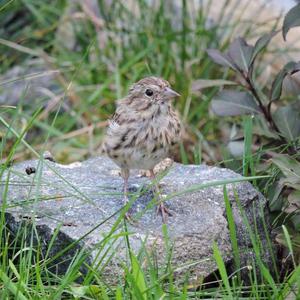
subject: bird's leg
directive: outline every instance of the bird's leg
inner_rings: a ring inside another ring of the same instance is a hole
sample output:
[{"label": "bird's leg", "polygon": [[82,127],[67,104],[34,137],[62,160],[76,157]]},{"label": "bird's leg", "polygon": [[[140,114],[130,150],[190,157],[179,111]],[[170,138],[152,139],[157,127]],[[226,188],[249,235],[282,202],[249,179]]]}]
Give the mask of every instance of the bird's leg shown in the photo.
[{"label": "bird's leg", "polygon": [[148,171],[150,171],[150,177],[153,181],[154,179],[155,192],[157,193],[159,201],[159,205],[157,207],[157,214],[161,214],[163,223],[166,223],[167,217],[168,216],[172,216],[172,215],[161,200],[162,200],[160,196],[160,190],[158,182],[155,181],[155,175],[153,169],[152,169]]},{"label": "bird's leg", "polygon": [[[121,171],[121,177],[122,177],[124,182],[123,185],[123,190],[124,196],[123,201],[125,206],[129,201],[128,196],[128,184],[129,172],[130,174],[129,169],[126,169],[122,168]],[[128,221],[132,221],[131,217],[129,212],[128,211],[125,213],[125,217]]]}]

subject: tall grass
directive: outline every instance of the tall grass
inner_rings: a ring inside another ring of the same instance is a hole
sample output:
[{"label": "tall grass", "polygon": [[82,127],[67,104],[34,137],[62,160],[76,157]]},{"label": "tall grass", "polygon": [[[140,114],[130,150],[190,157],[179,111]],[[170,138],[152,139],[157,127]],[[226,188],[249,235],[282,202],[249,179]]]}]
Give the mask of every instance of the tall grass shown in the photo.
[{"label": "tall grass", "polygon": [[[41,69],[40,74],[26,74],[19,78],[10,78],[0,84],[1,90],[12,88],[8,82],[25,81],[24,101],[20,104],[16,114],[13,109],[1,108],[5,121],[16,115],[15,126],[19,129],[30,120],[35,109],[26,95],[31,88],[30,78],[51,73],[57,85],[56,92],[44,91],[45,96],[35,99],[34,104],[39,103],[44,109],[35,120],[33,132],[38,131],[39,135],[27,133],[29,144],[34,143],[35,149],[39,151],[46,147],[52,151],[57,160],[67,162],[85,158],[95,154],[101,143],[105,122],[114,111],[114,101],[126,94],[129,86],[141,77],[154,74],[168,79],[176,90],[180,91],[182,97],[174,104],[181,113],[185,122],[188,135],[181,146],[177,159],[186,162],[199,161],[199,138],[202,145],[201,149],[205,154],[205,161],[216,162],[219,158],[217,141],[220,137],[218,122],[208,117],[208,107],[215,90],[213,89],[201,97],[193,95],[190,88],[193,81],[199,78],[213,78],[220,75],[220,70],[210,62],[206,53],[206,48],[224,48],[228,43],[232,33],[237,27],[246,33],[252,24],[248,22],[239,23],[243,17],[243,12],[235,19],[230,18],[232,12],[227,11],[225,4],[219,15],[214,15],[216,22],[211,21],[213,1],[202,4],[195,1],[182,1],[174,2],[156,1],[156,5],[151,6],[144,0],[136,0],[135,10],[130,10],[124,1],[115,1],[111,7],[103,1],[98,1],[100,16],[93,18],[90,13],[84,14],[80,5],[78,9],[83,15],[68,13],[67,2],[54,1],[51,6],[46,3],[27,0],[13,2],[2,7],[3,25],[2,39],[0,40],[1,52],[0,61],[4,63],[0,66],[2,73],[13,65],[33,58]],[[14,157],[19,160],[31,156],[21,145]],[[24,25],[17,31],[11,17],[22,13],[24,17],[17,20]],[[241,11],[245,5],[231,0],[232,6]],[[14,143],[14,138],[8,134],[7,145]],[[68,45],[68,40],[73,40],[73,46]],[[2,155],[7,156],[7,146]],[[276,21],[270,20],[270,27]],[[9,30],[15,34],[9,35]],[[61,32],[65,28],[67,33]],[[100,28],[97,23],[102,23]]]}]

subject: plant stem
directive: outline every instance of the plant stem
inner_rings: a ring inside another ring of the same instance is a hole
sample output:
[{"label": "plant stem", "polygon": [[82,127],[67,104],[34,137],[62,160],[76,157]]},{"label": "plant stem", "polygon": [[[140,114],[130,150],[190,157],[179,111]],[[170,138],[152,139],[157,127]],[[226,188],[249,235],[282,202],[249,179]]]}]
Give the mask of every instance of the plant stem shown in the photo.
[{"label": "plant stem", "polygon": [[245,78],[246,81],[248,85],[248,87],[251,92],[257,101],[259,106],[265,117],[268,121],[269,122],[271,123],[272,118],[271,117],[267,110],[263,104],[262,101],[255,88],[254,85],[250,79],[251,78]]},{"label": "plant stem", "polygon": [[270,112],[263,104],[262,100],[258,94],[254,85],[252,81],[248,76],[244,76],[245,81],[246,80],[248,87],[249,90],[253,95],[257,101],[260,108],[266,119],[270,125],[272,129],[273,129],[278,132],[280,132],[279,131],[275,123],[274,122]]}]

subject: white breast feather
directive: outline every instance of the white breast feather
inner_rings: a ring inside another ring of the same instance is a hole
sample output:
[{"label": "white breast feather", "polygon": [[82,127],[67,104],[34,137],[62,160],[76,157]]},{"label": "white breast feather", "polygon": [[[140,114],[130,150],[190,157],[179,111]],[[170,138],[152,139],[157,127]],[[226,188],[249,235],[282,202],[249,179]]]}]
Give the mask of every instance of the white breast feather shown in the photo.
[{"label": "white breast feather", "polygon": [[110,135],[118,132],[120,128],[120,126],[116,121],[112,120],[110,120],[109,123],[107,134]]}]

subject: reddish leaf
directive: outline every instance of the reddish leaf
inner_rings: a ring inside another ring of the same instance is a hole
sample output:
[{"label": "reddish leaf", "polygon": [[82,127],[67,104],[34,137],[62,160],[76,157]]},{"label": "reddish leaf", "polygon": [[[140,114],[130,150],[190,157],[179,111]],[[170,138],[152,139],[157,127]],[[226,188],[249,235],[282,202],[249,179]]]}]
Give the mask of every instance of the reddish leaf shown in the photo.
[{"label": "reddish leaf", "polygon": [[231,69],[237,70],[237,69],[232,60],[227,54],[222,54],[219,50],[215,49],[208,49],[207,52],[211,59],[216,63],[223,66],[233,68]]},{"label": "reddish leaf", "polygon": [[201,90],[205,88],[212,87],[228,85],[236,85],[237,83],[233,81],[225,80],[219,79],[221,80],[214,80],[198,79],[200,80],[195,80],[192,84],[192,90],[193,92]]},{"label": "reddish leaf", "polygon": [[228,55],[232,60],[237,67],[238,65],[238,69],[243,71],[248,72],[251,61],[253,50],[253,46],[247,44],[247,42],[242,38],[237,38],[230,44],[229,48]]},{"label": "reddish leaf", "polygon": [[251,59],[251,62],[252,64],[258,54],[264,49],[265,49],[267,45],[268,45],[270,41],[278,32],[279,31],[273,31],[271,32],[266,34],[259,38],[256,42],[254,46],[254,47]]},{"label": "reddish leaf", "polygon": [[273,119],[280,132],[288,141],[292,141],[296,139],[300,136],[300,116],[299,111],[295,110],[290,104],[289,106],[280,107],[273,115]]},{"label": "reddish leaf", "polygon": [[230,90],[224,90],[217,94],[212,101],[212,109],[214,113],[220,116],[234,116],[248,114],[253,114],[260,113],[260,109],[253,98],[249,93]]},{"label": "reddish leaf", "polygon": [[294,27],[300,26],[300,4],[299,4],[295,6],[287,13],[287,14],[284,19],[282,30],[282,32],[284,40],[286,40],[286,36],[289,30]]},{"label": "reddish leaf", "polygon": [[272,84],[271,91],[271,95],[270,99],[271,101],[275,101],[279,99],[281,95],[282,91],[282,86],[284,78],[289,74],[291,75],[299,71],[300,71],[300,63],[292,62],[288,62],[284,67],[277,75],[274,80]]}]

